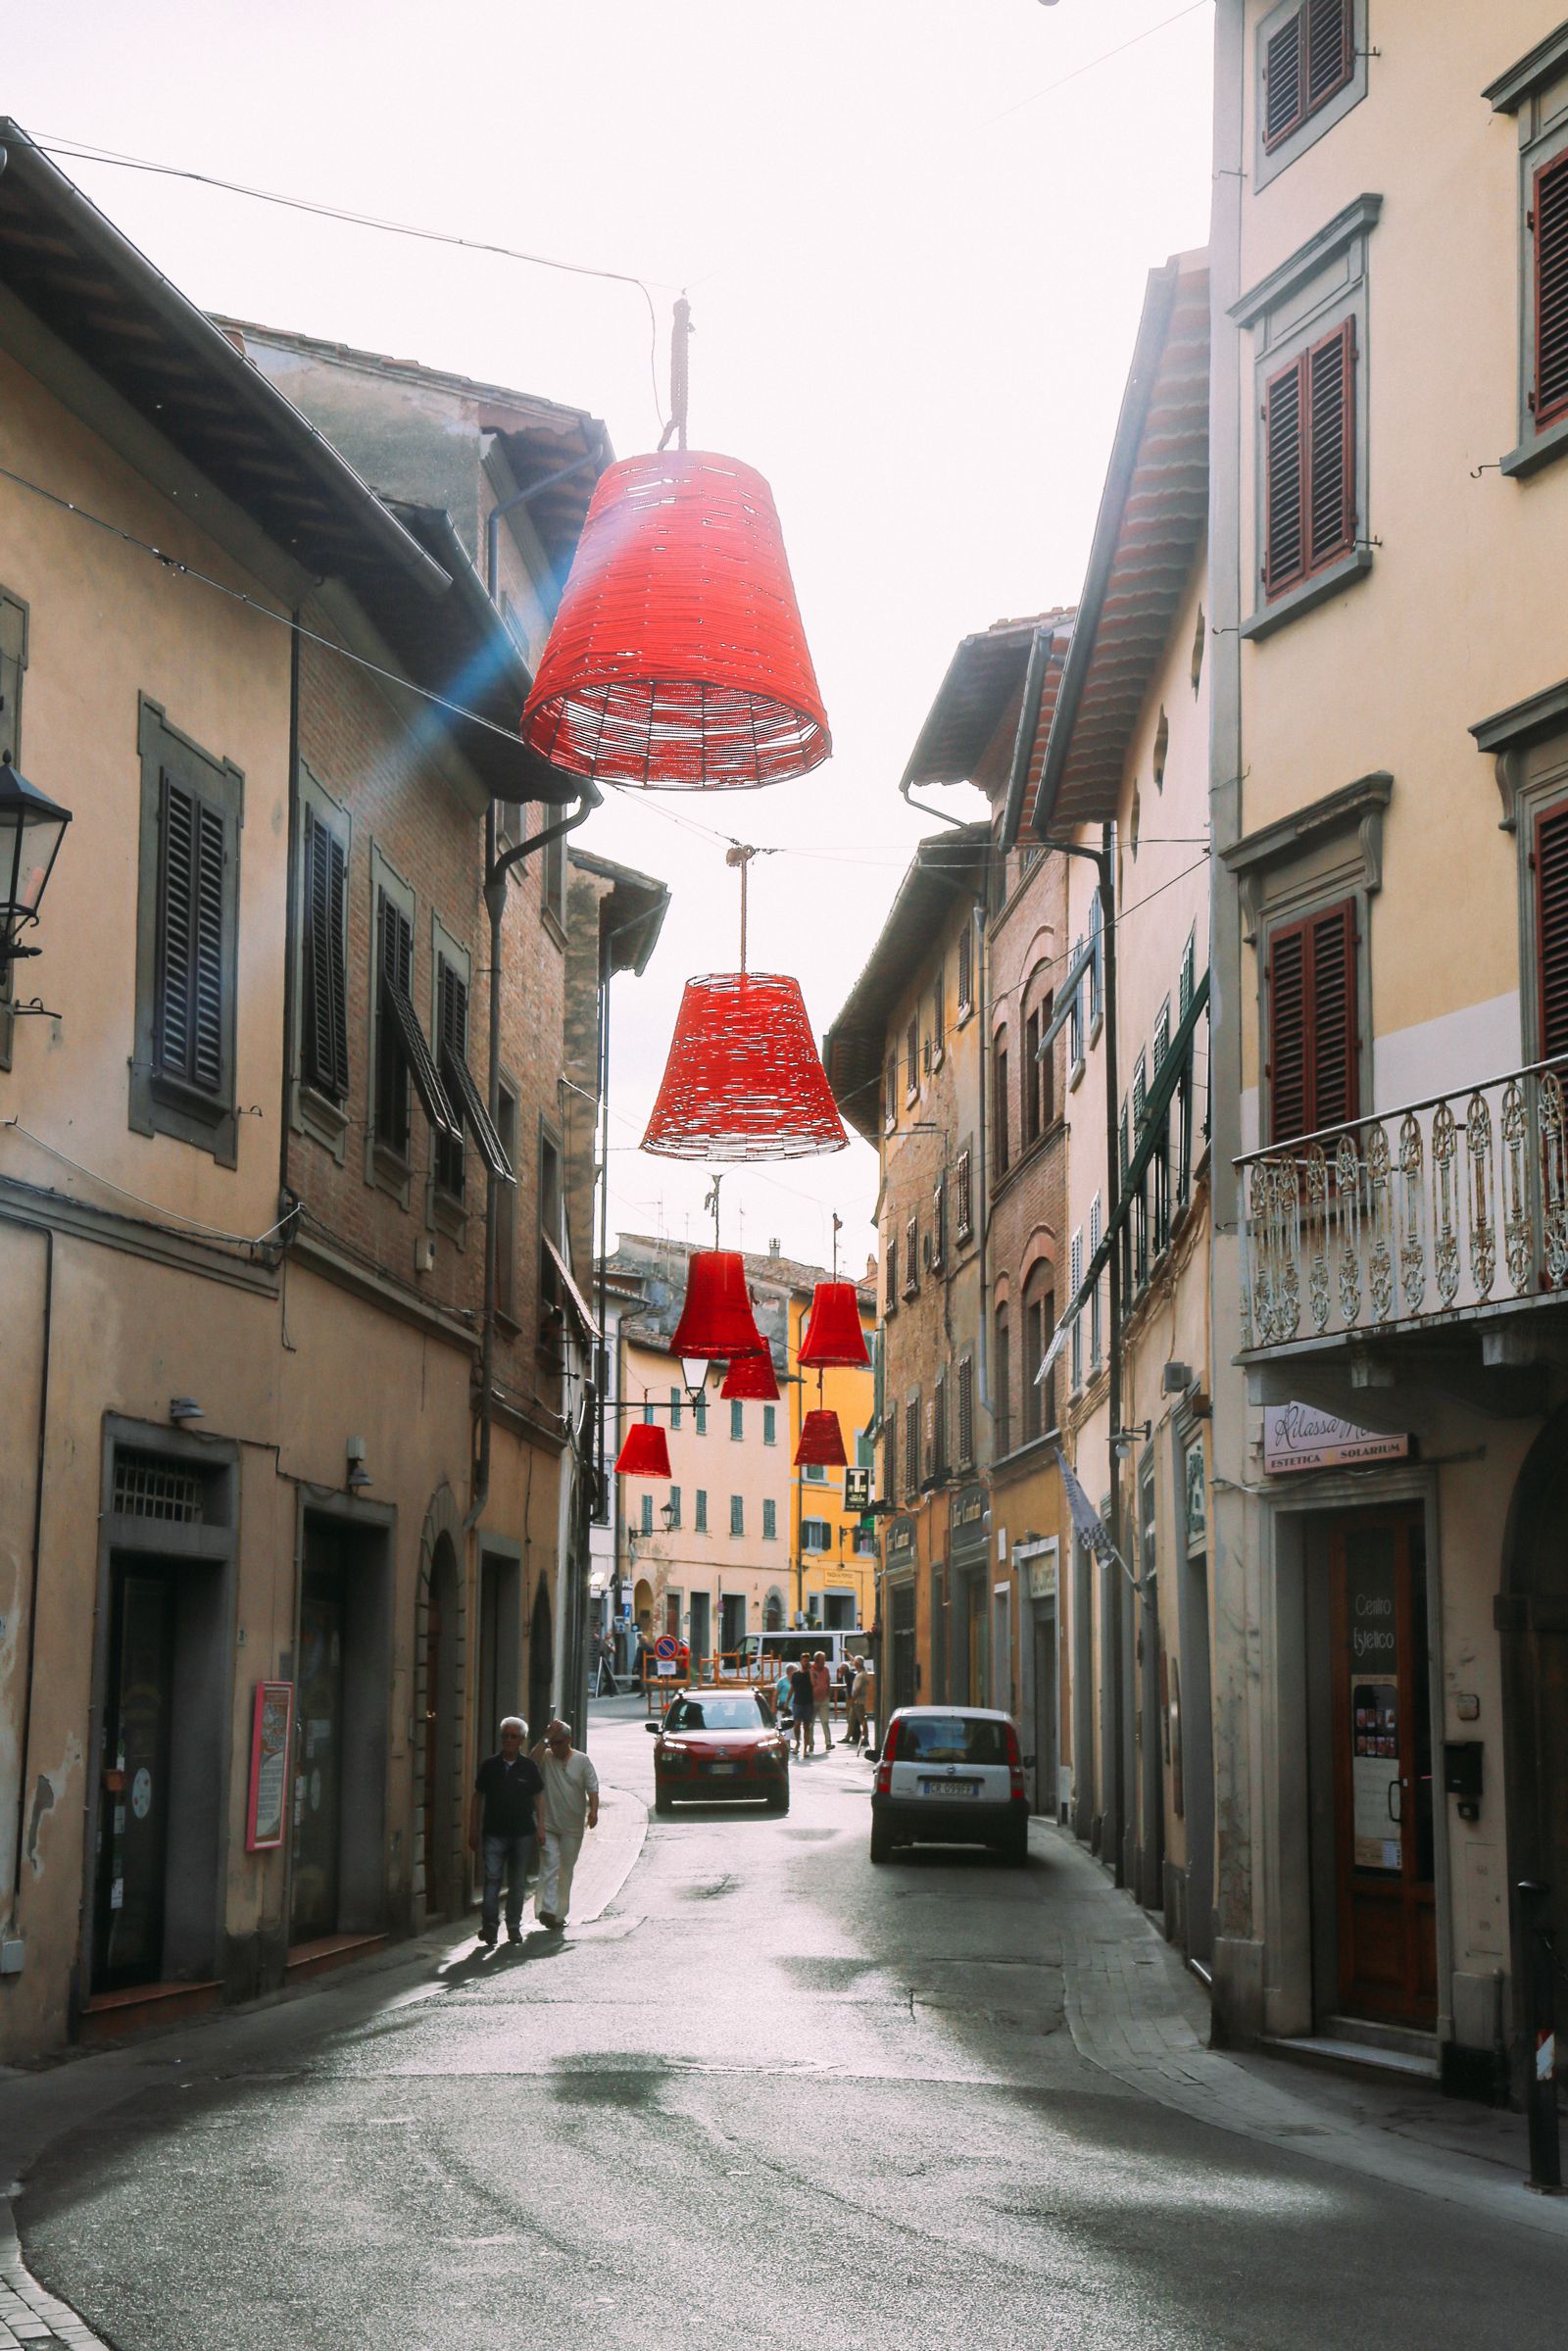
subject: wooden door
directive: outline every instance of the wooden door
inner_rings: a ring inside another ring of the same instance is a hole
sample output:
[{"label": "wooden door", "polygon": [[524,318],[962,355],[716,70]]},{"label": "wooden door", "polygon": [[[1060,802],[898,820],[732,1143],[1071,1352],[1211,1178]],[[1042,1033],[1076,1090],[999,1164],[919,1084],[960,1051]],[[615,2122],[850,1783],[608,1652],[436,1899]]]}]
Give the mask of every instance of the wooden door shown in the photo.
[{"label": "wooden door", "polygon": [[1339,2007],[1342,2013],[1421,2028],[1431,2028],[1436,2016],[1433,1791],[1424,1536],[1419,1510],[1395,1514],[1355,1513],[1343,1519],[1331,1534],[1331,1616]]},{"label": "wooden door", "polygon": [[329,1935],[338,1927],[341,1851],[341,1781],[344,1723],[344,1592],[340,1573],[307,1568],[301,1590],[296,1783],[291,1935],[296,1942]]}]

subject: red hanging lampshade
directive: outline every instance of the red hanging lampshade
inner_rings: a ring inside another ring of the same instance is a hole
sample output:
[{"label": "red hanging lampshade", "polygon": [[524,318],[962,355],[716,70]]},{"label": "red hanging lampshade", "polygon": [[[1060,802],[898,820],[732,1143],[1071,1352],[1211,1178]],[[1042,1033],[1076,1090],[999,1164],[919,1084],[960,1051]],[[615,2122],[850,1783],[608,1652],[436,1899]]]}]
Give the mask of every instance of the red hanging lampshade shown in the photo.
[{"label": "red hanging lampshade", "polygon": [[843,1467],[848,1463],[838,1415],[830,1409],[817,1408],[806,1413],[794,1456],[794,1466]]},{"label": "red hanging lampshade", "polygon": [[720,1391],[721,1400],[747,1400],[777,1401],[780,1392],[770,1355],[766,1350],[760,1353],[736,1357],[731,1362]]},{"label": "red hanging lampshade", "polygon": [[635,1422],[629,1426],[615,1465],[616,1472],[623,1475],[664,1480],[672,1479],[672,1471],[665,1429],[657,1423]]},{"label": "red hanging lampshade", "polygon": [[595,488],[566,585],[523,715],[523,734],[555,767],[613,784],[664,789],[724,789],[766,785],[806,773],[830,756],[831,740],[794,592],[771,492],[760,473],[733,459],[681,448],[630,458],[608,467]]},{"label": "red hanging lampshade", "polygon": [[800,1367],[869,1367],[870,1359],[865,1343],[856,1286],[847,1280],[816,1283],[810,1310],[798,1356]]},{"label": "red hanging lampshade", "polygon": [[653,1153],[691,1159],[737,1161],[801,1157],[842,1150],[848,1141],[818,1055],[798,981],[784,976],[743,972],[703,975],[687,981],[662,1085],[641,1148]]},{"label": "red hanging lampshade", "polygon": [[670,1344],[670,1351],[677,1356],[703,1358],[747,1356],[762,1351],[763,1344],[755,1319],[747,1288],[743,1256],[737,1251],[717,1250],[694,1251],[689,1261],[687,1290],[679,1322]]}]

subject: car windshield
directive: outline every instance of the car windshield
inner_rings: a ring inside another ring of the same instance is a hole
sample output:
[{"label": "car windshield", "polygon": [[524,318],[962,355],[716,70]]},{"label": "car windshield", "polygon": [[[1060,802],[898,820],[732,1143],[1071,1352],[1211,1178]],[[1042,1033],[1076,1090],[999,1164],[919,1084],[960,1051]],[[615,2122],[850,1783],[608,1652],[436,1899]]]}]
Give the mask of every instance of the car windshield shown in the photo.
[{"label": "car windshield", "polygon": [[1005,1766],[1008,1762],[1006,1725],[1000,1721],[959,1715],[906,1718],[900,1725],[896,1754],[899,1761],[970,1763],[979,1766]]},{"label": "car windshield", "polygon": [[756,1700],[748,1696],[716,1696],[679,1699],[670,1708],[664,1727],[668,1732],[726,1731],[754,1730],[762,1727],[763,1718]]}]

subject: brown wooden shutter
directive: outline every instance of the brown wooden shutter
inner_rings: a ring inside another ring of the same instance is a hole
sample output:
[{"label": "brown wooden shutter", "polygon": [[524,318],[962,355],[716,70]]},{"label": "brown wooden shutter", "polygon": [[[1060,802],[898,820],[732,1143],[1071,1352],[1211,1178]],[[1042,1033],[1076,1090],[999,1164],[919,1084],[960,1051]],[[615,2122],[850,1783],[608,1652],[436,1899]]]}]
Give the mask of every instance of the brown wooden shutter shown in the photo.
[{"label": "brown wooden shutter", "polygon": [[1568,153],[1564,153],[1536,171],[1530,220],[1535,255],[1535,377],[1529,401],[1538,428],[1568,413]]},{"label": "brown wooden shutter", "polygon": [[1350,549],[1355,531],[1353,421],[1354,319],[1348,318],[1306,354],[1308,523],[1307,568],[1314,571]]},{"label": "brown wooden shutter", "polygon": [[210,1094],[220,1094],[222,1082],[223,995],[223,825],[220,813],[164,773],[162,784],[155,1034],[159,1069]]},{"label": "brown wooden shutter", "polygon": [[1304,94],[1304,112],[1314,112],[1349,80],[1353,68],[1352,0],[1309,0],[1306,12],[1307,59]]},{"label": "brown wooden shutter", "polygon": [[1535,882],[1540,1038],[1539,1057],[1554,1060],[1568,1053],[1568,802],[1562,802],[1536,816],[1533,861]]},{"label": "brown wooden shutter", "polygon": [[1306,925],[1298,924],[1275,932],[1270,940],[1268,974],[1269,1032],[1267,1073],[1269,1082],[1270,1141],[1278,1143],[1310,1131],[1307,1109],[1307,1059]]},{"label": "brown wooden shutter", "polygon": [[1273,932],[1269,950],[1269,1038],[1270,1140],[1276,1144],[1354,1120],[1358,1113],[1358,1028],[1355,972],[1355,905],[1349,900]]},{"label": "brown wooden shutter", "polygon": [[346,945],[345,939],[346,858],[341,840],[310,810],[306,814],[306,916],[305,1000],[302,1028],[308,1080],[317,1090],[340,1102],[348,1095],[348,1076]]},{"label": "brown wooden shutter", "polygon": [[1298,11],[1275,31],[1266,44],[1263,71],[1263,144],[1266,152],[1281,143],[1298,124],[1302,116],[1306,60],[1303,54],[1304,16]]},{"label": "brown wooden shutter", "polygon": [[1350,900],[1312,918],[1310,927],[1311,986],[1310,1128],[1314,1130],[1349,1122],[1358,1115],[1358,1042],[1355,978],[1355,906]]},{"label": "brown wooden shutter", "polygon": [[1263,406],[1265,524],[1264,582],[1268,595],[1278,594],[1303,576],[1306,559],[1304,436],[1302,428],[1303,364],[1299,359],[1266,383]]}]

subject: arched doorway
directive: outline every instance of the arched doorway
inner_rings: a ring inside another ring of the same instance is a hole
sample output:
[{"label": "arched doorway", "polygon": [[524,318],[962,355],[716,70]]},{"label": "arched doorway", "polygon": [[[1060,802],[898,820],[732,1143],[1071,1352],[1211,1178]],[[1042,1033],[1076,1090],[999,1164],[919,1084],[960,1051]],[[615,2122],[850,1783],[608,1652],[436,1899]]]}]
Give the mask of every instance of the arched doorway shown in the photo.
[{"label": "arched doorway", "polygon": [[[1555,1415],[1537,1436],[1516,1482],[1504,1545],[1503,1589],[1497,1613],[1502,1639],[1504,1773],[1509,1880],[1542,1882],[1550,1887],[1549,1915],[1558,1952],[1568,1951],[1568,1408]],[[1525,2007],[1530,1956],[1514,1944],[1512,1970],[1514,2045],[1522,2066],[1530,2027]],[[1558,2031],[1558,2073],[1568,2071],[1568,2037]]]},{"label": "arched doorway", "polygon": [[767,1633],[776,1633],[785,1630],[786,1606],[784,1595],[777,1587],[771,1587],[765,1596],[763,1606],[763,1630]]},{"label": "arched doorway", "polygon": [[425,1868],[425,1908],[431,1915],[452,1915],[461,1898],[458,1875],[461,1734],[457,1669],[460,1650],[459,1587],[456,1556],[450,1537],[442,1532],[433,1547],[426,1594],[422,1663],[424,1731],[422,1795]]},{"label": "arched doorway", "polygon": [[530,1622],[527,1711],[530,1742],[535,1742],[541,1738],[552,1711],[554,1665],[552,1612],[548,1587],[542,1579],[538,1587]]}]

